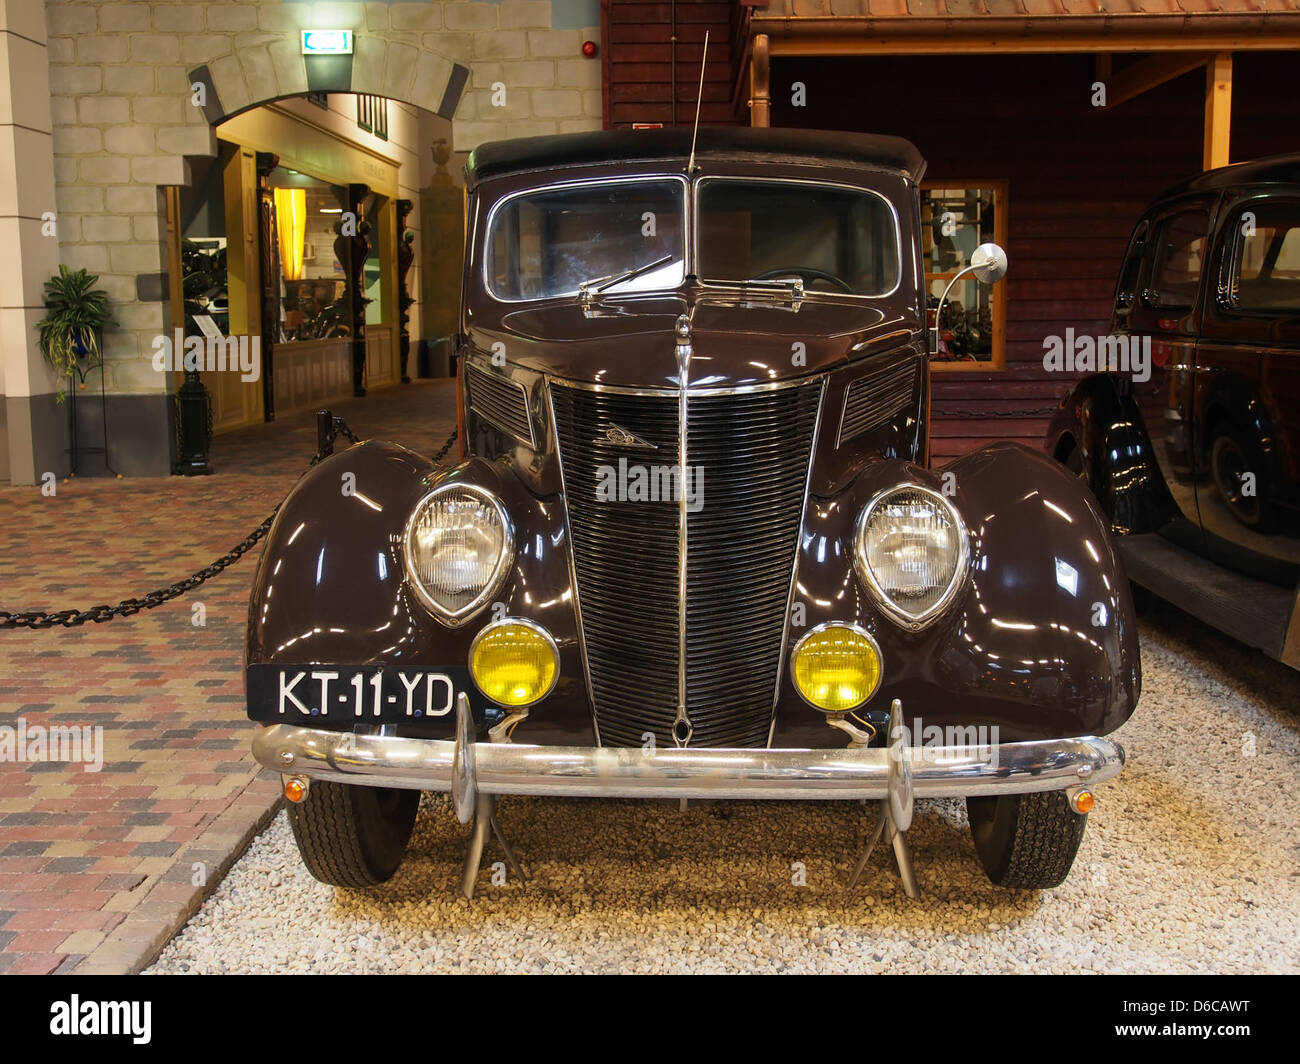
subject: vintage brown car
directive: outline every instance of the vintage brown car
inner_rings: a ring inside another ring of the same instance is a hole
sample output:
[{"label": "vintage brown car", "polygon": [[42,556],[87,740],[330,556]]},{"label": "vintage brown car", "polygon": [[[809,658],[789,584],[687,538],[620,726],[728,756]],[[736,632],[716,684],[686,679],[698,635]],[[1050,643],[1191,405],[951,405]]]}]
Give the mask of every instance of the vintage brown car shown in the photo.
[{"label": "vintage brown car", "polygon": [[[269,533],[253,591],[247,639],[247,693],[258,761],[284,774],[292,825],[307,868],[326,883],[364,887],[390,878],[404,853],[422,790],[449,792],[461,822],[475,821],[461,886],[471,894],[489,832],[500,829],[493,812],[497,795],[879,801],[874,840],[892,843],[908,894],[919,891],[904,839],[915,796],[965,796],[976,850],[993,882],[1022,889],[1057,885],[1069,872],[1098,783],[1121,771],[1123,749],[1107,736],[1130,716],[1139,697],[1140,667],[1130,596],[1102,514],[1086,488],[1047,456],[1013,444],[991,444],[941,469],[928,468],[929,389],[918,188],[924,165],[914,146],[898,138],[776,129],[699,130],[577,134],[486,144],[467,163],[468,230],[460,344],[461,462],[447,470],[394,442],[367,441],[320,464],[292,490]],[[1006,268],[1000,248],[983,245],[962,272],[993,282]]]},{"label": "vintage brown car", "polygon": [[1300,311],[1300,154],[1231,165],[1196,176],[1167,191],[1136,223],[1117,284],[1109,336],[1143,356],[1122,369],[1084,377],[1068,394],[1049,431],[1046,449],[1088,482],[1111,520],[1130,578],[1209,624],[1300,669]]}]

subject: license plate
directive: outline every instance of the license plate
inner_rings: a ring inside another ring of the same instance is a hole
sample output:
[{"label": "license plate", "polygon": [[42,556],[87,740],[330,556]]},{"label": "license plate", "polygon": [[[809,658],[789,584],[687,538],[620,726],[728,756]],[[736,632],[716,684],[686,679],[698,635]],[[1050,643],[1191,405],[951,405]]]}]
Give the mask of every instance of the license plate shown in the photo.
[{"label": "license plate", "polygon": [[299,723],[307,719],[336,724],[387,723],[445,718],[453,716],[456,698],[468,678],[464,670],[429,670],[391,666],[251,665],[247,670],[248,717],[263,723]]}]

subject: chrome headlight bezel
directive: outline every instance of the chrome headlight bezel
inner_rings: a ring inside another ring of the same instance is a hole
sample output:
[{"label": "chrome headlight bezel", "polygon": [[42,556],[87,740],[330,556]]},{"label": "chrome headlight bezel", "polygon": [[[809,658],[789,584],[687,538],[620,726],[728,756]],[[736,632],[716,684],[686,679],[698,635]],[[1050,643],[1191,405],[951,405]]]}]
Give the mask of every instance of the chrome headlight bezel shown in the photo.
[{"label": "chrome headlight bezel", "polygon": [[[458,627],[481,610],[502,587],[515,556],[515,535],[513,525],[502,501],[488,489],[468,482],[453,481],[442,483],[422,496],[408,515],[402,537],[404,568],[407,583],[414,591],[420,602],[440,621],[450,627]],[[459,493],[473,496],[493,509],[501,522],[503,537],[502,549],[490,578],[481,591],[469,602],[455,610],[449,610],[429,593],[416,571],[412,541],[417,519],[425,507],[441,495]]]},{"label": "chrome headlight bezel", "polygon": [[[853,557],[859,577],[875,602],[890,618],[908,630],[915,632],[924,630],[944,615],[965,584],[970,568],[970,550],[969,535],[960,513],[948,498],[928,487],[914,482],[893,483],[877,492],[862,509],[856,521],[854,531]],[[957,540],[958,555],[952,576],[939,598],[921,613],[912,613],[893,599],[880,584],[867,559],[866,536],[869,522],[874,512],[892,496],[901,492],[915,492],[927,497],[945,510],[953,524]]]}]

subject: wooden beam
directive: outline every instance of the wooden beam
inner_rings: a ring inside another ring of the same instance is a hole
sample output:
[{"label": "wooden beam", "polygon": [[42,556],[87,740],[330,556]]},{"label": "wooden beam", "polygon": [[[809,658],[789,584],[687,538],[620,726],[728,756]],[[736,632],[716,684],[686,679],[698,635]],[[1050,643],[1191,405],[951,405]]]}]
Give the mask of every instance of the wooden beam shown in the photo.
[{"label": "wooden beam", "polygon": [[1111,52],[1097,53],[1094,57],[1094,80],[1107,84],[1111,81],[1113,62],[1113,56]]},{"label": "wooden beam", "polygon": [[1206,64],[1211,58],[1210,54],[1200,53],[1169,52],[1152,55],[1111,74],[1106,81],[1106,108],[1113,108],[1146,92]]},{"label": "wooden beam", "polygon": [[750,126],[767,128],[770,124],[771,101],[770,93],[769,38],[764,34],[754,36],[750,68]]},{"label": "wooden beam", "polygon": [[1229,164],[1232,87],[1232,54],[1227,51],[1214,55],[1207,66],[1203,152],[1203,168],[1209,170]]},{"label": "wooden beam", "polygon": [[[841,36],[831,33],[795,36],[772,36],[769,51],[773,57],[812,57],[884,55],[1017,54],[1074,54],[1156,52],[1279,51],[1300,50],[1300,32],[1282,31],[1272,34],[1230,35],[1192,29],[1175,35],[1108,34],[1091,37],[1080,35],[991,36],[987,37],[891,34]],[[766,28],[757,17],[753,23],[755,30]]]}]

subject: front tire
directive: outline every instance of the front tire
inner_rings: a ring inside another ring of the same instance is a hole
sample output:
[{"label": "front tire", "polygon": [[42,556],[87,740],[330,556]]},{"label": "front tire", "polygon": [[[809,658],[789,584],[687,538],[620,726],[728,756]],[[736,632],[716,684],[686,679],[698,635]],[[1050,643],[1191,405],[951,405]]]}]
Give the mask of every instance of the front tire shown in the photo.
[{"label": "front tire", "polygon": [[1073,811],[1063,790],[987,797],[967,797],[966,802],[971,832],[977,853],[989,879],[995,885],[1012,888],[1036,890],[1057,887],[1067,878],[1083,836],[1087,816]]},{"label": "front tire", "polygon": [[420,798],[420,791],[350,785],[321,780],[312,781],[305,801],[288,806],[290,824],[302,859],[309,872],[319,881],[339,887],[362,888],[373,887],[390,879],[400,864],[413,829]]}]

